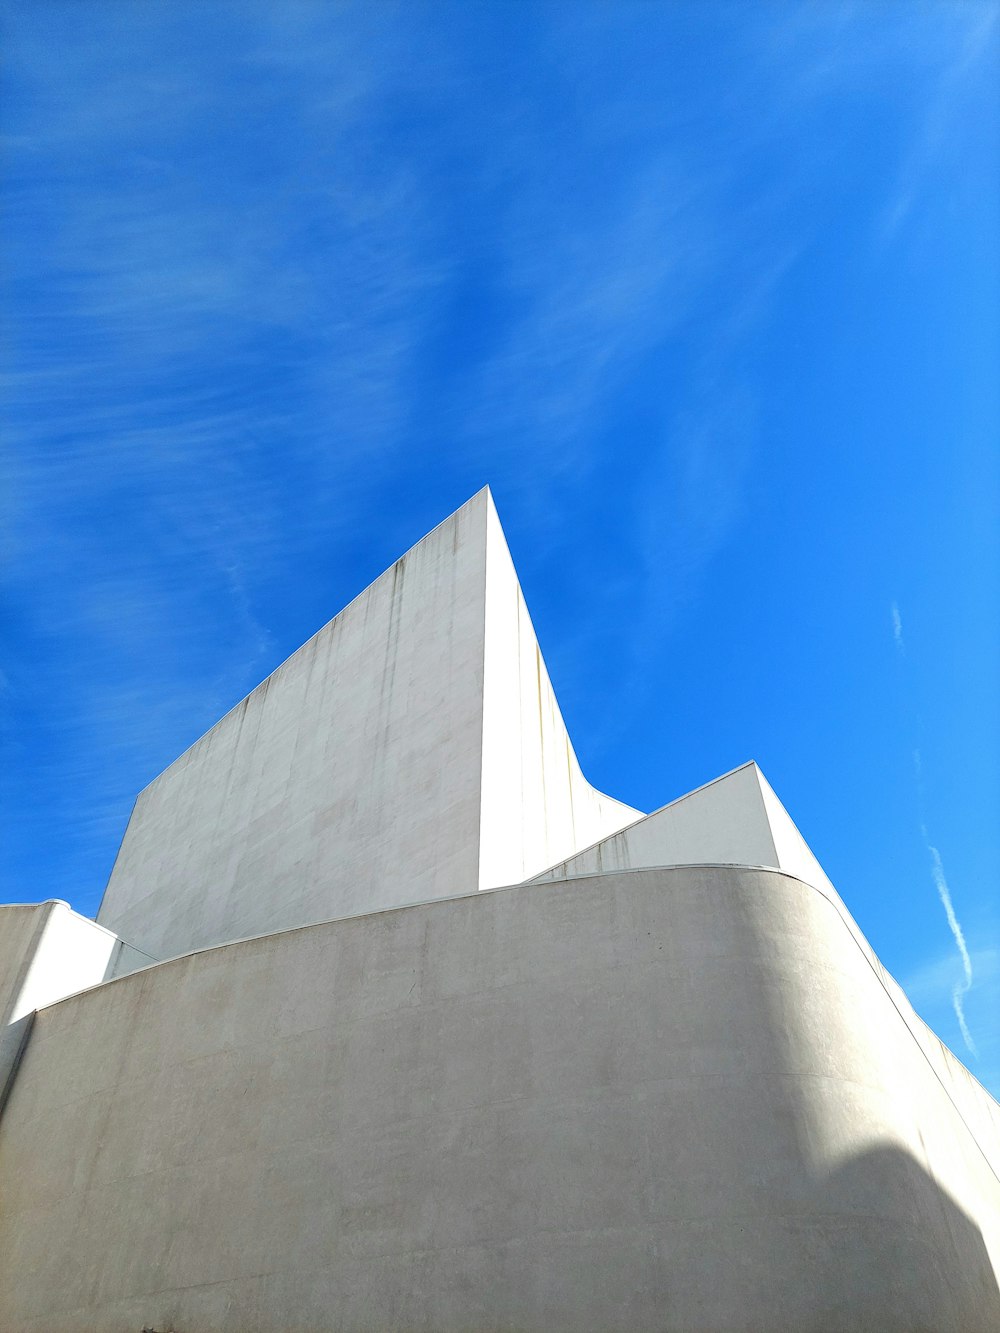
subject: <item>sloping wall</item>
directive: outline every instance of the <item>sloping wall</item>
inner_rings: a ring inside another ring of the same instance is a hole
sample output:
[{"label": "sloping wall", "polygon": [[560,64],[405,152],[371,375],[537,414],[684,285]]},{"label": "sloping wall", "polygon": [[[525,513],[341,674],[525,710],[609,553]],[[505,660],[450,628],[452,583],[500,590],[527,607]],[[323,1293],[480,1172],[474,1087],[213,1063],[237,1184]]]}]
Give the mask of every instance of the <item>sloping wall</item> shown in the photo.
[{"label": "sloping wall", "polygon": [[703,867],[630,872],[496,891],[292,931],[189,956],[71,998],[40,1012],[0,1128],[0,1326],[8,1333],[133,1333],[141,1327],[250,1332],[405,1328],[582,1331],[621,1328],[982,1333],[1000,1326],[1000,1187],[994,1169],[1000,1109],[956,1061],[944,1072],[921,1045],[834,901],[779,871]]},{"label": "sloping wall", "polygon": [[559,714],[488,489],[483,490],[406,554],[141,793],[129,823],[97,920],[158,959],[274,930],[456,893],[471,883],[486,887],[525,877],[639,814],[595,792],[583,778]]},{"label": "sloping wall", "polygon": [[0,1022],[12,1022],[36,1009],[105,979],[122,945],[113,933],[75,912],[62,900],[50,900],[39,905],[0,905]]},{"label": "sloping wall", "polygon": [[778,866],[792,874],[836,896],[836,890],[795,824],[761,771],[754,765],[771,836],[774,842]]},{"label": "sloping wall", "polygon": [[545,665],[499,519],[491,501],[487,515],[488,524],[485,650],[480,888],[517,883],[570,854],[640,818],[640,812],[597,791],[583,776]]}]

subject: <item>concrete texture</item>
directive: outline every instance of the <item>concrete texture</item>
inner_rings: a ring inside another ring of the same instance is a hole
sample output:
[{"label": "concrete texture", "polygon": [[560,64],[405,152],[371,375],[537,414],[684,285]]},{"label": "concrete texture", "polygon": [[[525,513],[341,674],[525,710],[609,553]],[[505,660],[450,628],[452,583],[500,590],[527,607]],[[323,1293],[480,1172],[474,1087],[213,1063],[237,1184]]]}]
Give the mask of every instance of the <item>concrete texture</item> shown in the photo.
[{"label": "concrete texture", "polygon": [[752,762],[646,817],[594,790],[583,778],[560,714],[489,492],[484,490],[402,558],[139,796],[96,925],[59,903],[0,909],[0,1324],[1,1333],[362,1331],[851,1330],[977,1333],[1000,1328],[1000,1107],[918,1018],[877,959],[760,770]]},{"label": "concrete texture", "polygon": [[[74,912],[64,901],[52,900],[36,905],[0,905],[0,1111],[6,1098],[9,1082],[15,1070],[36,1009],[105,980],[113,973],[125,948],[113,933]],[[121,970],[133,970],[125,964]]]},{"label": "concrete texture", "polygon": [[637,818],[640,813],[596,792],[583,778],[556,704],[489,491],[482,491],[413,548],[139,795],[97,919],[142,951],[161,959],[199,948],[318,921],[520,880]]},{"label": "concrete texture", "polygon": [[725,866],[640,870],[499,890],[277,934],[161,964],[41,1010],[0,1126],[0,1326],[8,1333],[163,1330],[633,1330],[926,1330],[982,1333],[1000,1327],[1000,1187],[996,1174],[1000,1109],[893,992],[835,898],[782,872]]}]

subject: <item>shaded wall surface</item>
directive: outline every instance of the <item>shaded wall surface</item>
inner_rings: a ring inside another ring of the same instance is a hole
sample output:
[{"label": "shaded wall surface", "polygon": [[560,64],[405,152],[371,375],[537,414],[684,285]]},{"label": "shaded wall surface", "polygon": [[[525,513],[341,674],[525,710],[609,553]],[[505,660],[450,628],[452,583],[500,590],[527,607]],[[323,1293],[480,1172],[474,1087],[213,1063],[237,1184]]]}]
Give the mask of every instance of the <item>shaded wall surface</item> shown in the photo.
[{"label": "shaded wall surface", "polygon": [[36,1009],[151,961],[137,954],[106,929],[74,912],[64,901],[52,900],[42,903],[0,905],[0,1110],[4,1102]]},{"label": "shaded wall surface", "polygon": [[[688,867],[612,874],[477,894],[278,934],[166,962],[39,1011],[0,1126],[0,1327],[11,1333],[80,1333],[84,1330],[509,1330],[990,1330],[999,1327],[1000,1185],[984,1154],[998,1107],[959,1065],[946,1070],[921,1045],[835,902],[781,871]],[[964,1078],[962,1096],[982,1113],[972,1129],[948,1081]]]}]

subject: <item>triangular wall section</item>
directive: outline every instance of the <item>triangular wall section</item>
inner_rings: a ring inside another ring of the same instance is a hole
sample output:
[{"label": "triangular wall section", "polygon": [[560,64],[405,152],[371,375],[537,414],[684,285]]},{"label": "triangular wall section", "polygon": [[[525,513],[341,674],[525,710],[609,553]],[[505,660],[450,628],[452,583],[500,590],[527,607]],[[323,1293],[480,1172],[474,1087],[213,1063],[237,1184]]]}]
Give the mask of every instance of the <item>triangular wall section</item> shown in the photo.
[{"label": "triangular wall section", "polygon": [[597,791],[583,776],[547,672],[495,506],[488,501],[481,850],[479,888],[518,883],[557,861],[640,818],[640,812]]},{"label": "triangular wall section", "polygon": [[534,878],[540,882],[589,874],[663,866],[703,864],[735,864],[778,868],[820,888],[839,902],[833,886],[758,767],[752,761],[674,801]]},{"label": "triangular wall section", "polygon": [[763,802],[776,851],[776,863],[780,868],[802,880],[824,890],[839,903],[839,896],[817,859],[761,771],[756,769]]}]

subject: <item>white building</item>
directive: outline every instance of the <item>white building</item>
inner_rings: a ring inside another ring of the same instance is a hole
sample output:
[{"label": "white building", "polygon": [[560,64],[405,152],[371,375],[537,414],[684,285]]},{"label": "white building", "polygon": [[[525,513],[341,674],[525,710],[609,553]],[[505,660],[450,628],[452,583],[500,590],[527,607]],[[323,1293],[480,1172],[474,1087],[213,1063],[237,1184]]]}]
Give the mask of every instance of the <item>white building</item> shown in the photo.
[{"label": "white building", "polygon": [[646,816],[593,789],[583,776],[561,718],[488,489],[414,547],[139,795],[95,924],[57,902],[0,908],[0,1255],[0,1328],[10,1333],[340,1330],[983,1330],[1000,1328],[1000,1107],[918,1018],[885,972],[755,763],[750,763]]}]

